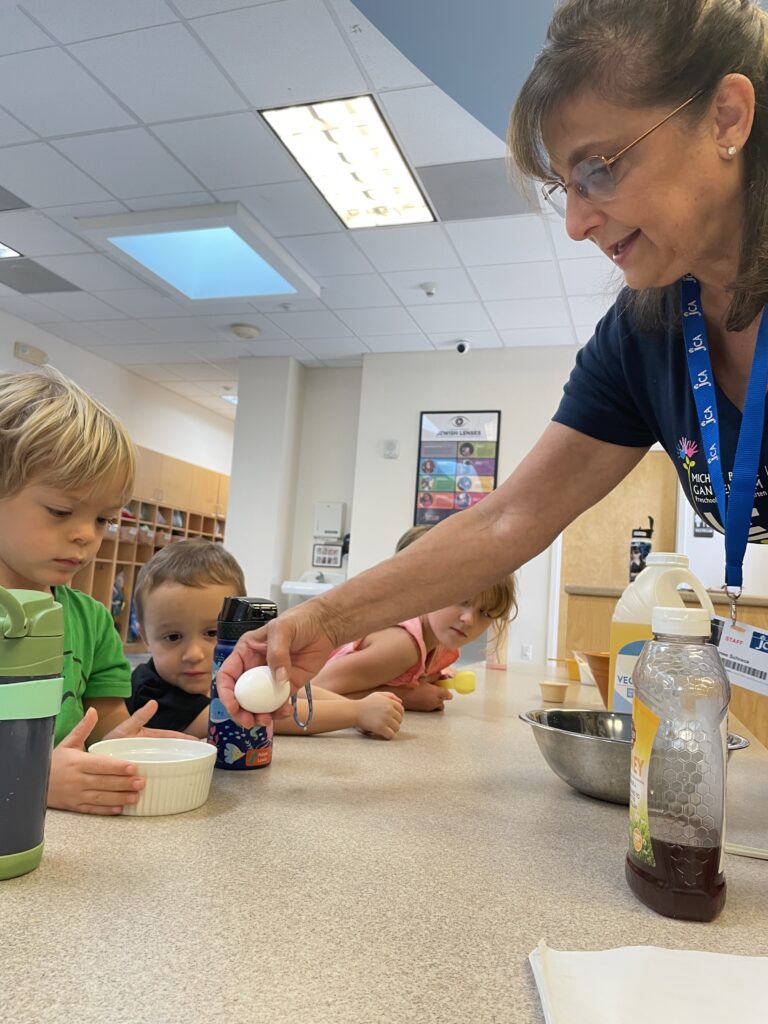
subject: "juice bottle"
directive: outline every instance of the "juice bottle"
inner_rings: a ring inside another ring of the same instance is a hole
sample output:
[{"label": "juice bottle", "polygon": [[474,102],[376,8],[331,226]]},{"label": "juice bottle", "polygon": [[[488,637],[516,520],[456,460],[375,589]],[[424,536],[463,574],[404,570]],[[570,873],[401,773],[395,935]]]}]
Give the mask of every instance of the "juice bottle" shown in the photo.
[{"label": "juice bottle", "polygon": [[633,714],[628,855],[626,861],[626,880],[637,897],[653,910],[668,917],[708,922],[716,917],[725,903],[726,885],[723,870],[727,736],[727,709],[731,691],[717,648],[710,643],[710,617],[705,609],[656,607],[652,614],[652,638],[645,646],[633,674],[635,693]]},{"label": "juice bottle", "polygon": [[651,615],[655,606],[685,606],[677,588],[682,584],[692,588],[702,606],[713,616],[714,610],[708,594],[699,580],[690,570],[688,555],[661,552],[647,555],[647,566],[624,591],[616,606],[611,622],[609,675],[608,708],[618,712],[631,712],[633,693],[631,678],[636,663],[645,643],[651,636]]}]

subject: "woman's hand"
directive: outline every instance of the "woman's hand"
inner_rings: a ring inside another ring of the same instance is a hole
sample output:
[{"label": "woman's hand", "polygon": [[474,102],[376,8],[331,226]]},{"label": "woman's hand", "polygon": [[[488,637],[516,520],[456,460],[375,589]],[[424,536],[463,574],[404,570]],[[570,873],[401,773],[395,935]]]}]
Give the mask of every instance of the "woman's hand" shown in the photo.
[{"label": "woman's hand", "polygon": [[218,695],[232,719],[245,728],[251,728],[257,724],[268,724],[272,718],[289,717],[292,713],[290,702],[286,703],[271,715],[255,715],[242,709],[234,697],[234,682],[248,669],[267,663],[277,683],[289,679],[293,691],[300,689],[319,672],[336,646],[324,621],[321,602],[312,600],[288,611],[258,630],[244,634],[238,641],[234,651],[223,663],[216,677]]}]

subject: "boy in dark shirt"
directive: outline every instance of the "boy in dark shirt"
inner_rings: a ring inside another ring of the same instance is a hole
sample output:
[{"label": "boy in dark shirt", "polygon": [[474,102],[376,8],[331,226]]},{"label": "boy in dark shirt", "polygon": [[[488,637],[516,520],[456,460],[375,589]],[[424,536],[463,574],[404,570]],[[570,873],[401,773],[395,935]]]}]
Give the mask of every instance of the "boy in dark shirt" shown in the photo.
[{"label": "boy in dark shirt", "polygon": [[[244,576],[238,562],[219,544],[204,540],[186,540],[163,547],[140,571],[134,594],[139,631],[152,656],[149,662],[138,666],[132,674],[132,695],[125,700],[131,713],[153,700],[157,701],[158,709],[150,723],[153,727],[178,730],[202,738],[207,736],[212,666],[218,614],[227,595],[246,595]],[[275,720],[275,732],[304,735],[353,727],[388,740],[399,730],[403,715],[402,702],[391,694],[373,694],[363,700],[353,700],[313,687],[315,702],[312,722],[306,731],[299,728],[292,719]],[[306,721],[307,709],[299,700],[299,714]]]}]

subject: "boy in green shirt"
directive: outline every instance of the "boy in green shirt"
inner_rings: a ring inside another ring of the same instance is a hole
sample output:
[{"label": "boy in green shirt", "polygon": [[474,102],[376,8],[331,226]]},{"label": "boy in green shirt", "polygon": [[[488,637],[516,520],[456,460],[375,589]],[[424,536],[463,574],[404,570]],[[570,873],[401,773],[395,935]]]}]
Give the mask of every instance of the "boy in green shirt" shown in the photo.
[{"label": "boy in green shirt", "polygon": [[96,814],[119,814],[126,804],[135,803],[144,784],[132,764],[86,753],[86,741],[144,734],[144,726],[157,708],[153,701],[129,718],[123,699],[131,693],[130,667],[107,609],[92,598],[66,586],[73,576],[95,557],[109,521],[117,518],[132,489],[135,470],[135,451],[124,427],[111,413],[56,370],[39,373],[0,373],[0,585],[8,588],[51,591],[64,608],[64,680],[62,708],[57,718],[48,799],[50,807]]}]

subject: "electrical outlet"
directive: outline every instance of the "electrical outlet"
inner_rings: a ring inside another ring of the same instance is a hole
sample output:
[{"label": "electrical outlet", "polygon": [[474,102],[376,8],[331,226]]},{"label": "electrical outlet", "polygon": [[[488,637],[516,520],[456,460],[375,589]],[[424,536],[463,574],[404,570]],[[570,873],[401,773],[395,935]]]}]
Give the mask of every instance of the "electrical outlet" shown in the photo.
[{"label": "electrical outlet", "polygon": [[524,661],[531,662],[533,659],[533,645],[529,644],[521,644],[521,660]]}]

